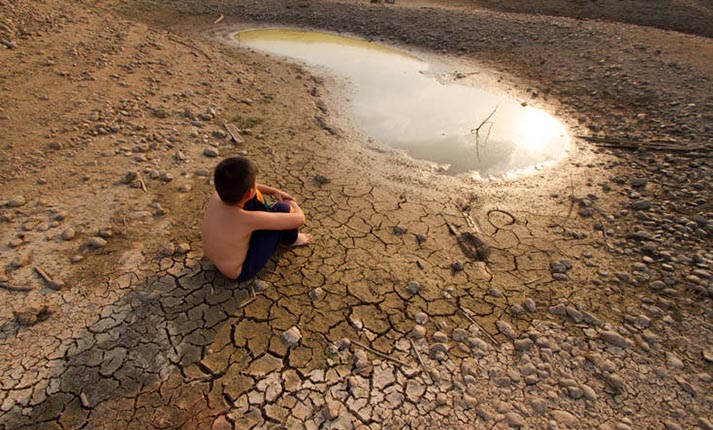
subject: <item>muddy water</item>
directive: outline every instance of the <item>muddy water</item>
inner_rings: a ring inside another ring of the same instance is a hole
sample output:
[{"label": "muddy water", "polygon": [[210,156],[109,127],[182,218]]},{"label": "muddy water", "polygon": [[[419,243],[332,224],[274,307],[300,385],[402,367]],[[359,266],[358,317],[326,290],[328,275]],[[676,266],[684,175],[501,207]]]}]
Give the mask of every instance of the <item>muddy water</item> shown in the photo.
[{"label": "muddy water", "polygon": [[[565,127],[556,119],[543,111],[519,103],[510,97],[480,88],[445,82],[429,71],[429,65],[410,54],[370,42],[329,34],[305,31],[268,29],[243,31],[234,35],[241,46],[298,60],[312,66],[325,67],[340,76],[346,78],[353,87],[351,98],[353,113],[358,123],[370,137],[393,148],[405,150],[411,157],[438,163],[447,174],[467,173],[474,176],[489,177],[500,177],[541,167],[560,159],[565,154],[569,140]],[[474,131],[480,124],[477,142]]]}]

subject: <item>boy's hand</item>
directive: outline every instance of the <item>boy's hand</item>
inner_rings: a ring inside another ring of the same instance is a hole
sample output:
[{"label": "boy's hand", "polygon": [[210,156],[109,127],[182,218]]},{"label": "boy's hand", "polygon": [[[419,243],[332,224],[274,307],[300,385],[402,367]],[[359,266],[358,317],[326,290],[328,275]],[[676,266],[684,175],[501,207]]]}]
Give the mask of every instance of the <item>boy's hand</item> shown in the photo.
[{"label": "boy's hand", "polygon": [[282,191],[277,191],[274,195],[274,196],[277,200],[281,202],[286,201],[294,201],[295,199],[289,194]]}]

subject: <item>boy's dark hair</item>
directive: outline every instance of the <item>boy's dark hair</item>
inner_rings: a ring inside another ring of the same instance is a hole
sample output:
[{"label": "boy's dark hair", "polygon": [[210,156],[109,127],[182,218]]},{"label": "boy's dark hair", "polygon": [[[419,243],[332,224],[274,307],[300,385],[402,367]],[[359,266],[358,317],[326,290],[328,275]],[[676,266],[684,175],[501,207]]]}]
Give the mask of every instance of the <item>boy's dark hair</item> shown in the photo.
[{"label": "boy's dark hair", "polygon": [[258,170],[256,165],[249,159],[242,157],[232,157],[222,160],[216,167],[214,173],[214,180],[216,191],[223,202],[229,204],[235,204],[254,186]]}]

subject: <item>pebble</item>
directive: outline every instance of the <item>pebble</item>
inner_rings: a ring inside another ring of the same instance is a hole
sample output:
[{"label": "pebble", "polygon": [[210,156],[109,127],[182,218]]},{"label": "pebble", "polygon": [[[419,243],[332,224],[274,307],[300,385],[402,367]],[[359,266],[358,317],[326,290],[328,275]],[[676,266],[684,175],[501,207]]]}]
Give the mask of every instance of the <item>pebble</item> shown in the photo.
[{"label": "pebble", "polygon": [[570,428],[579,428],[579,425],[577,417],[570,413],[566,411],[560,410],[553,410],[551,413],[556,422]]},{"label": "pebble", "polygon": [[515,340],[514,345],[516,350],[521,352],[525,352],[530,350],[531,349],[533,345],[533,341],[528,338],[524,338],[526,339],[519,339]]},{"label": "pebble", "polygon": [[417,312],[414,316],[414,321],[418,324],[425,324],[428,320],[429,318],[427,314],[423,312]]},{"label": "pebble", "polygon": [[627,339],[618,333],[614,331],[608,330],[609,331],[604,331],[600,333],[600,337],[607,343],[622,348],[627,348],[633,345],[633,343],[631,340]]},{"label": "pebble", "polygon": [[531,313],[537,312],[536,311],[536,304],[534,300],[530,298],[528,298],[524,300],[523,305],[526,310]]},{"label": "pebble", "polygon": [[650,201],[646,200],[639,200],[632,203],[632,208],[636,210],[646,210],[651,208],[652,207],[652,203]]},{"label": "pebble", "polygon": [[180,255],[184,255],[190,252],[191,248],[190,244],[186,243],[182,243],[176,246],[175,254]]},{"label": "pebble", "polygon": [[203,154],[204,155],[207,157],[212,158],[218,157],[219,156],[219,152],[217,148],[212,147],[208,147],[204,149]]},{"label": "pebble", "polygon": [[419,283],[415,281],[410,281],[406,287],[406,291],[411,295],[415,295],[419,292],[421,287]]},{"label": "pebble", "polygon": [[12,197],[10,200],[8,200],[6,205],[10,208],[14,208],[24,206],[27,202],[26,198],[23,196],[20,195]]},{"label": "pebble", "polygon": [[402,225],[398,225],[393,228],[393,234],[399,236],[403,235],[404,234],[408,231],[407,227]]},{"label": "pebble", "polygon": [[9,247],[12,248],[17,248],[23,244],[24,242],[24,240],[20,238],[15,238],[11,240],[10,240],[8,244]]},{"label": "pebble", "polygon": [[502,320],[496,321],[496,325],[499,331],[505,336],[510,339],[514,339],[517,337],[515,332],[511,325],[507,322]]},{"label": "pebble", "polygon": [[435,331],[432,337],[433,342],[442,343],[444,344],[448,342],[448,336],[444,333],[440,331]]},{"label": "pebble", "polygon": [[425,337],[426,333],[426,329],[424,326],[420,325],[415,325],[412,330],[411,333],[411,337],[415,339],[420,339]]},{"label": "pebble", "polygon": [[96,237],[91,237],[89,240],[89,246],[93,247],[94,248],[102,248],[106,246],[107,245],[107,241],[101,237],[95,236]]},{"label": "pebble", "polygon": [[334,420],[334,419],[338,418],[341,412],[342,406],[340,403],[334,400],[328,400],[325,405],[323,412],[323,417],[328,421]]},{"label": "pebble", "polygon": [[308,294],[309,298],[313,301],[321,300],[324,296],[325,297],[326,293],[321,287],[317,287],[309,292]]},{"label": "pebble", "polygon": [[455,328],[452,332],[451,337],[452,335],[452,339],[456,342],[461,342],[468,338],[468,332],[465,330],[461,328]]},{"label": "pebble", "polygon": [[509,426],[513,428],[519,428],[523,427],[527,424],[526,423],[523,417],[519,414],[515,412],[508,412],[505,416],[505,418]]},{"label": "pebble", "polygon": [[168,243],[163,246],[159,252],[159,255],[164,257],[168,257],[174,255],[176,248],[174,244],[172,243]]},{"label": "pebble", "polygon": [[282,333],[281,337],[287,346],[291,348],[297,345],[302,340],[302,335],[299,329],[295,325]]},{"label": "pebble", "polygon": [[85,258],[81,255],[73,255],[75,256],[70,257],[70,262],[75,264],[82,261]]},{"label": "pebble", "polygon": [[31,304],[13,312],[17,322],[22,325],[28,327],[36,324],[48,318],[52,314],[47,305],[43,305]]}]

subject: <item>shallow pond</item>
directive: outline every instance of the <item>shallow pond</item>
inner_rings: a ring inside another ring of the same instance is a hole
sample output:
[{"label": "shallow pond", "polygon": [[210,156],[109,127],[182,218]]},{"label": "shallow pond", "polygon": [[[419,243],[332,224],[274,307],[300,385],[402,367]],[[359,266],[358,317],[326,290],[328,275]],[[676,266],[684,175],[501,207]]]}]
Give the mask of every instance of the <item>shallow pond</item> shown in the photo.
[{"label": "shallow pond", "polygon": [[[444,171],[449,174],[469,173],[480,177],[498,177],[539,167],[560,159],[565,153],[569,140],[565,127],[557,119],[543,111],[522,105],[511,97],[475,87],[448,82],[444,83],[430,73],[428,64],[407,53],[366,41],[323,33],[296,30],[268,29],[243,31],[234,35],[240,45],[264,52],[296,59],[309,65],[324,67],[345,78],[354,86],[351,100],[353,112],[358,124],[366,134],[378,142],[405,151],[413,158],[432,161],[444,166]],[[475,129],[479,127],[476,144]]]}]

